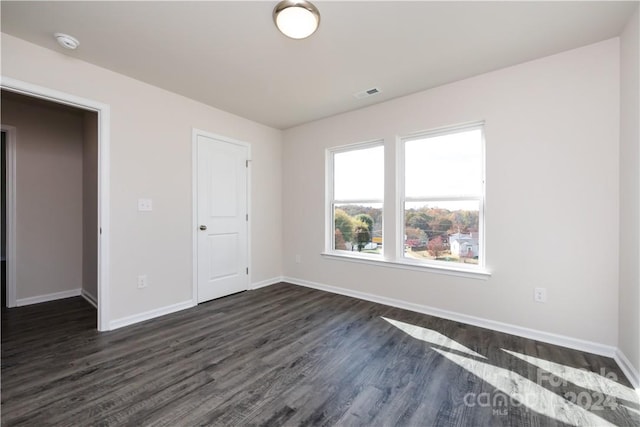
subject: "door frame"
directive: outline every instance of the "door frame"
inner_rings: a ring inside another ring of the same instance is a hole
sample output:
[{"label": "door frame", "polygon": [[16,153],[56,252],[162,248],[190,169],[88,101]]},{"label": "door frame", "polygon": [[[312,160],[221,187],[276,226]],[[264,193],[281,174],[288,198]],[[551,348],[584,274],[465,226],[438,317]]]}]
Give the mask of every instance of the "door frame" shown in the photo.
[{"label": "door frame", "polygon": [[11,125],[0,124],[1,131],[6,134],[5,147],[5,159],[6,163],[5,174],[6,196],[6,204],[5,208],[6,216],[6,238],[5,257],[6,267],[5,271],[6,277],[6,303],[9,308],[16,306],[16,277],[15,273],[16,263],[16,237],[15,230],[16,208],[16,201],[15,197],[16,191],[15,171],[16,161],[15,153],[17,129]]},{"label": "door frame", "polygon": [[241,146],[247,148],[247,210],[248,214],[247,229],[247,261],[249,272],[247,276],[248,284],[249,289],[251,286],[252,269],[251,246],[251,226],[252,222],[251,189],[252,163],[251,144],[246,142],[230,138],[196,128],[192,128],[192,278],[192,302],[194,306],[198,305],[198,184],[198,136],[204,136],[222,142]]},{"label": "door frame", "polygon": [[[109,187],[110,179],[110,106],[106,104],[4,76],[0,76],[0,88],[12,92],[57,103],[66,105],[97,113],[98,117],[98,228],[98,266],[98,275],[97,279],[98,297],[97,312],[98,310],[97,328],[100,332],[110,330],[110,300],[109,296],[110,286],[110,191]],[[9,246],[9,238],[14,238],[12,248],[6,255],[13,255],[7,264],[8,269],[15,265],[15,163],[11,170],[13,174],[12,178],[13,191],[10,200],[8,188],[7,197],[7,211],[13,210],[13,216],[7,216],[7,242]],[[7,280],[7,300],[15,306],[16,301],[15,272],[12,281]],[[7,157],[7,173],[9,173],[9,157]],[[15,138],[13,154],[15,162]],[[9,299],[10,294],[14,300]],[[8,205],[11,199],[12,205]]]}]

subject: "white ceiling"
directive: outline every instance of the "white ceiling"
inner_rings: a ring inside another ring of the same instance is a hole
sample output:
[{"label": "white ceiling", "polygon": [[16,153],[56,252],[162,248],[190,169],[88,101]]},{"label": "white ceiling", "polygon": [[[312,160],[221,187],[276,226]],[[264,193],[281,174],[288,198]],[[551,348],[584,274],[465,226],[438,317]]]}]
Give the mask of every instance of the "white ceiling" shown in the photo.
[{"label": "white ceiling", "polygon": [[[272,23],[272,11],[277,1],[153,2],[24,2],[1,1],[2,31],[37,44],[164,88],[221,109],[279,129],[283,129],[490,71],[618,36],[638,2],[589,1],[585,2],[377,2],[315,2],[321,13],[320,29],[307,40],[291,40],[280,34]],[[51,35],[55,32],[64,32],[79,38],[81,45],[76,51],[66,51],[57,45]],[[365,99],[355,99],[353,94],[375,86],[383,89],[381,94]]]}]

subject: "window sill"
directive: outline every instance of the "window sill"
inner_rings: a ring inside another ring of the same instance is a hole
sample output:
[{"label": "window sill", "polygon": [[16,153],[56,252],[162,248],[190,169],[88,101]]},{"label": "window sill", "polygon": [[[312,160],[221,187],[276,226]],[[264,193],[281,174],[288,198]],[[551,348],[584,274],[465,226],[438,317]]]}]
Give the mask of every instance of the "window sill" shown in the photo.
[{"label": "window sill", "polygon": [[491,277],[491,272],[485,269],[479,268],[472,269],[462,268],[457,268],[453,266],[428,265],[416,262],[404,261],[388,260],[376,255],[352,254],[347,253],[343,254],[328,252],[324,252],[320,254],[325,258],[335,260],[360,263],[384,267],[425,272],[477,279],[486,280]]}]

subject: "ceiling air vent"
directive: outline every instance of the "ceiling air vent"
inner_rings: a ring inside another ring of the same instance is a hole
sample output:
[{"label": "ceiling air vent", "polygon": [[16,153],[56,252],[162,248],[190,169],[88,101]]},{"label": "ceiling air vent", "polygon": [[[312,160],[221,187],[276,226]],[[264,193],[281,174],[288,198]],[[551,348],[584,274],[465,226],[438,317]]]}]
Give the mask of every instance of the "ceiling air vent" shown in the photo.
[{"label": "ceiling air vent", "polygon": [[354,94],[355,99],[361,99],[376,95],[382,92],[380,88],[374,87]]}]

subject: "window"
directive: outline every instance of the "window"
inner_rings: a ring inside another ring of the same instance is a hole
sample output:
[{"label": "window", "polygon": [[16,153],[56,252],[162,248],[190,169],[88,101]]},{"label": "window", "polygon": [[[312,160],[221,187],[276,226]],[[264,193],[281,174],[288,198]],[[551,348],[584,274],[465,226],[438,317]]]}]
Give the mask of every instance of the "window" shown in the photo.
[{"label": "window", "polygon": [[400,218],[404,218],[400,237],[401,259],[410,262],[445,265],[473,268],[484,263],[483,244],[484,182],[483,129],[481,125],[476,125],[423,134],[402,139],[404,180]]},{"label": "window", "polygon": [[[484,135],[482,123],[452,127],[413,135],[386,142],[387,149],[396,144],[396,174],[384,174],[385,141],[332,148],[327,150],[326,239],[324,255],[338,259],[406,269],[430,270],[443,273],[476,278],[488,277],[490,273],[484,269]],[[395,223],[383,233],[383,213],[386,208],[395,213]],[[384,195],[385,183],[391,194]]]},{"label": "window", "polygon": [[329,180],[328,187],[330,192],[328,207],[329,211],[327,216],[330,220],[327,247],[332,252],[362,256],[380,256],[382,249],[382,225],[384,194],[384,147],[381,141],[331,150],[328,151]]}]

